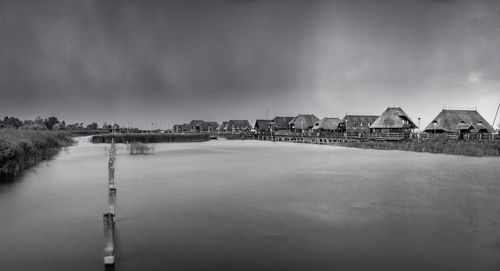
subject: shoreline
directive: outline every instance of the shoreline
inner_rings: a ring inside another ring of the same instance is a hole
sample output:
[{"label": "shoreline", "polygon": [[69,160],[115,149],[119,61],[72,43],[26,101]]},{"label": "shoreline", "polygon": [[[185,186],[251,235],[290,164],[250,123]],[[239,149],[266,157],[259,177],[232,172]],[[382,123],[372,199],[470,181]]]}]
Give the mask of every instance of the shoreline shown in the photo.
[{"label": "shoreline", "polygon": [[444,154],[465,156],[478,157],[496,157],[500,156],[500,141],[487,142],[465,141],[404,141],[400,142],[390,141],[361,141],[351,140],[332,142],[320,142],[315,138],[299,142],[276,140],[261,140],[253,138],[253,140],[261,141],[280,142],[325,145],[346,147],[363,149],[386,150],[394,150],[439,154]]}]

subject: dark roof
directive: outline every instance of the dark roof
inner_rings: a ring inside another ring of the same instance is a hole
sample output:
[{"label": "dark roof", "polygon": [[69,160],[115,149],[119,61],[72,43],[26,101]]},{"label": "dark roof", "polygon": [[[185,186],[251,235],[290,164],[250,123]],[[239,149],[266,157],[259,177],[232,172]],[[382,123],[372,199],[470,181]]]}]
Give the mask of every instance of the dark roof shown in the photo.
[{"label": "dark roof", "polygon": [[289,125],[293,125],[296,129],[311,128],[314,126],[315,122],[317,122],[319,119],[315,116],[312,114],[299,114],[298,116],[293,119],[289,122]]},{"label": "dark roof", "polygon": [[211,128],[215,129],[219,127],[219,124],[216,122],[212,121],[205,121],[201,122],[198,126],[201,130],[206,130],[210,127],[213,127]]},{"label": "dark roof", "polygon": [[[384,113],[378,118],[374,121],[370,128],[417,128],[417,127],[404,111],[399,107],[388,107]],[[405,119],[409,124],[404,124]]]},{"label": "dark roof", "polygon": [[284,130],[288,130],[289,128],[288,124],[292,119],[293,121],[294,117],[278,116],[276,116],[272,121],[272,127],[273,129]]},{"label": "dark roof", "polygon": [[248,120],[229,120],[227,129],[240,129],[245,128],[252,129],[251,125]]},{"label": "dark roof", "polygon": [[189,126],[197,126],[204,121],[202,120],[192,120],[189,124]]},{"label": "dark roof", "polygon": [[339,124],[342,123],[342,120],[338,118],[324,118],[316,122],[313,128],[314,129],[331,130],[335,130],[339,128]]},{"label": "dark roof", "polygon": [[254,129],[259,130],[264,130],[269,129],[269,128],[271,121],[272,120],[259,119],[255,121]]},{"label": "dark roof", "polygon": [[[457,132],[462,129],[471,129],[472,132],[478,132],[479,130],[486,129],[490,133],[494,131],[494,128],[475,110],[451,110],[443,109],[425,129],[425,131],[429,131],[440,130],[451,133]],[[433,123],[436,122],[436,125]]]},{"label": "dark roof", "polygon": [[371,124],[375,122],[375,120],[380,116],[376,115],[345,115],[344,119],[343,117],[343,122],[346,129],[348,129],[353,128],[353,124],[356,123],[356,128],[368,128]]}]

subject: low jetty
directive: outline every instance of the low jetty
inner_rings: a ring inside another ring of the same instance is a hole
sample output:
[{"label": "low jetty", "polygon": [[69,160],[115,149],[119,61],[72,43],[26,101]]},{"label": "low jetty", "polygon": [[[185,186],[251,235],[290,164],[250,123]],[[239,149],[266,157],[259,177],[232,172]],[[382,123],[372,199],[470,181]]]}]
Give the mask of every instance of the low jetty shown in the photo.
[{"label": "low jetty", "polygon": [[151,143],[174,142],[201,142],[210,140],[210,134],[188,134],[150,133],[151,134],[143,133],[134,133],[132,134],[112,134],[96,135],[92,136],[91,141],[93,143],[111,143],[113,139],[115,143]]},{"label": "low jetty", "polygon": [[41,131],[14,129],[0,129],[0,177],[12,177],[18,175],[24,170],[34,166],[40,162],[49,159],[56,154],[63,147],[70,146],[73,142],[71,135],[65,132],[45,131]]}]

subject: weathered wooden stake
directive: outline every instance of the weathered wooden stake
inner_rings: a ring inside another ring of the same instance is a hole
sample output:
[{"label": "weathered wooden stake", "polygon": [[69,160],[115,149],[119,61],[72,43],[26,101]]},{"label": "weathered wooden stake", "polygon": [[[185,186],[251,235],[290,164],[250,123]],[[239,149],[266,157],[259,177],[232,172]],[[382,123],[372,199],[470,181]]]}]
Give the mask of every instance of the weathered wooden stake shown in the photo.
[{"label": "weathered wooden stake", "polygon": [[112,213],[106,213],[103,215],[104,233],[104,264],[107,265],[112,265],[115,263],[114,246],[114,217]]},{"label": "weathered wooden stake", "polygon": [[113,216],[115,215],[116,203],[116,188],[109,188],[109,211]]},{"label": "weathered wooden stake", "polygon": [[109,185],[110,187],[114,187],[114,176],[115,170],[114,163],[112,158],[110,158],[110,160],[108,164],[109,181]]}]

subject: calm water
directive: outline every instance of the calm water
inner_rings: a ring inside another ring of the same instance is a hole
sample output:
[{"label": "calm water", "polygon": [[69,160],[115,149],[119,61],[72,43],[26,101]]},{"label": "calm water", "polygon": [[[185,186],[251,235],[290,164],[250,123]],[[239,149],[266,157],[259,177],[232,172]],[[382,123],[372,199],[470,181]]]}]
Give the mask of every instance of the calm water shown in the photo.
[{"label": "calm water", "polygon": [[[116,174],[117,194],[117,270],[400,270],[500,270],[500,158],[476,158],[393,151],[364,150],[326,146],[273,142],[239,141],[212,141],[203,143],[157,144],[153,155],[128,155],[124,145],[119,145]],[[102,215],[107,209],[107,145],[92,145],[83,137],[77,145],[59,154],[55,159],[29,171],[17,181],[0,185],[0,270],[103,270],[103,242]]]}]

